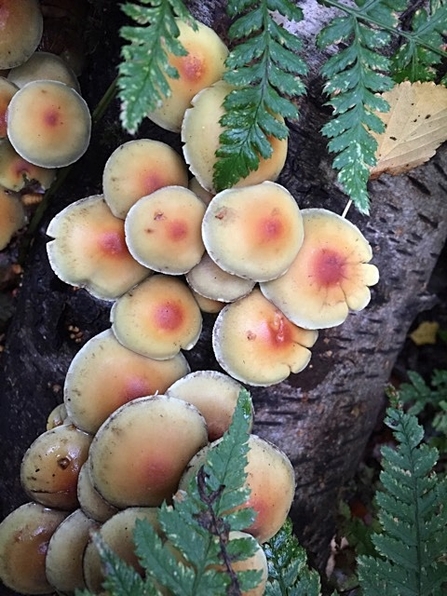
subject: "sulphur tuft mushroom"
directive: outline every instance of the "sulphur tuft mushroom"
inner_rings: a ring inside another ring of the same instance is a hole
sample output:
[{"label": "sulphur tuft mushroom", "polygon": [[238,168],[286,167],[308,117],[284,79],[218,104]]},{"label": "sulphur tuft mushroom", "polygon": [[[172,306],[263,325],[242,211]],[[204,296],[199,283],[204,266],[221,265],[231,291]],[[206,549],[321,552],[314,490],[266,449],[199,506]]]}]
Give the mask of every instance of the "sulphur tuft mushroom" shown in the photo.
[{"label": "sulphur tuft mushroom", "polygon": [[26,222],[26,215],[22,204],[17,194],[10,191],[4,188],[0,187],[0,250],[3,250],[10,242],[14,234],[24,226]]},{"label": "sulphur tuft mushroom", "polygon": [[44,168],[32,164],[18,154],[7,139],[3,139],[0,143],[0,185],[8,189],[16,192],[29,189],[35,192],[42,193],[50,187],[55,178],[56,173],[54,169]]},{"label": "sulphur tuft mushroom", "polygon": [[78,476],[77,491],[77,495],[80,509],[90,518],[98,522],[103,523],[112,517],[112,516],[120,510],[107,502],[98,492],[93,485],[90,472],[90,461],[88,458],[81,468]]},{"label": "sulphur tuft mushroom", "polygon": [[7,135],[6,126],[6,114],[9,103],[13,96],[17,91],[18,87],[9,81],[4,77],[0,76],[0,139],[4,139]]},{"label": "sulphur tuft mushroom", "polygon": [[281,382],[292,373],[297,373],[303,370],[309,363],[311,356],[310,348],[314,345],[318,335],[316,331],[303,329],[289,321],[283,313],[263,296],[259,289],[255,289],[247,296],[224,307],[217,317],[213,328],[212,341],[215,356],[221,367],[234,378],[253,386],[268,386]]},{"label": "sulphur tuft mushroom", "polygon": [[2,0],[1,4],[0,33],[0,69],[9,69],[19,65],[26,61],[36,49],[41,41],[43,30],[43,19],[39,1],[37,0]]},{"label": "sulphur tuft mushroom", "polygon": [[346,219],[328,210],[315,208],[302,210],[304,229],[304,242],[296,258],[286,273],[276,280],[260,284],[261,292],[294,323],[308,329],[318,329],[336,326],[344,322],[350,310],[359,311],[366,307],[371,297],[369,286],[376,284],[379,278],[378,267],[369,263],[372,257],[371,246],[357,227]]},{"label": "sulphur tuft mushroom", "polygon": [[50,52],[38,51],[33,53],[27,61],[16,67],[11,69],[7,76],[8,81],[15,84],[19,89],[27,83],[38,80],[49,80],[58,81],[67,84],[79,93],[80,89],[79,81],[70,66],[59,56]]},{"label": "sulphur tuft mushroom", "polygon": [[7,109],[7,135],[14,148],[24,159],[38,166],[49,168],[60,168],[71,164],[78,160],[86,151],[90,142],[91,126],[91,116],[86,101],[71,87],[58,81],[38,80],[25,84],[12,98]]}]

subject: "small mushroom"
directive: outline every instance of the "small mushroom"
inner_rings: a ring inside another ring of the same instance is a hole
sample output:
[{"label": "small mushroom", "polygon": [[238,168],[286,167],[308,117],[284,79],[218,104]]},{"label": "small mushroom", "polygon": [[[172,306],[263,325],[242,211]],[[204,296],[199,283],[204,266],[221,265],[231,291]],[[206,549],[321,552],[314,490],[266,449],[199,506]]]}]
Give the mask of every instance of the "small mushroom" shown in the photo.
[{"label": "small mushroom", "polygon": [[231,274],[255,281],[265,281],[277,278],[285,272],[294,260],[303,242],[303,226],[301,213],[293,196],[282,185],[267,181],[260,184],[239,188],[233,188],[222,191],[215,196],[207,208],[202,225],[202,236],[207,252],[220,268]]},{"label": "small mushroom", "polygon": [[43,29],[43,18],[38,0],[2,0],[1,5],[0,32],[0,69],[10,69],[26,61],[36,49],[41,41]]},{"label": "small mushroom", "polygon": [[53,408],[47,418],[46,426],[46,430],[51,430],[66,423],[70,423],[69,418],[68,420],[66,409],[64,404],[59,404]]},{"label": "small mushroom", "polygon": [[87,458],[86,462],[82,465],[78,476],[77,491],[77,495],[80,508],[89,518],[102,523],[106,521],[119,511],[118,509],[106,501],[98,492],[93,485],[90,472],[90,460]]},{"label": "small mushroom", "polygon": [[124,219],[132,206],[139,199],[165,186],[188,186],[188,175],[186,165],[182,159],[174,149],[165,143],[149,139],[130,140],[122,144],[114,150],[106,162],[103,173],[103,187],[104,197],[112,212],[115,216]]},{"label": "small mushroom", "polygon": [[25,84],[12,98],[7,109],[7,135],[14,148],[24,159],[38,166],[49,168],[60,168],[71,164],[78,160],[86,151],[90,142],[91,126],[91,116],[86,101],[71,87],[58,81],[39,80]]},{"label": "small mushroom", "polygon": [[7,78],[0,76],[0,139],[4,139],[7,135],[6,126],[6,115],[7,109],[11,99],[18,89],[16,85],[7,80]]},{"label": "small mushroom", "polygon": [[191,288],[191,292],[195,299],[200,309],[204,313],[212,314],[216,314],[224,308],[225,304],[224,302],[213,300],[205,297],[201,295],[192,289]]},{"label": "small mushroom", "polygon": [[132,256],[141,264],[155,271],[173,275],[178,275],[186,273],[200,262],[205,249],[202,241],[201,230],[202,219],[205,212],[205,204],[189,189],[179,186],[166,186],[138,200],[129,211],[125,220],[125,236],[127,245]]},{"label": "small mushroom", "polygon": [[[191,171],[203,188],[210,192],[216,192],[213,181],[214,166],[217,160],[216,152],[220,145],[220,136],[224,130],[219,122],[224,113],[223,102],[228,93],[233,89],[227,82],[219,81],[201,91],[191,100],[192,106],[186,110],[181,129],[181,135],[185,160],[189,165]],[[246,178],[242,179],[235,185],[236,187],[252,185],[268,180],[276,180],[284,166],[287,154],[288,143],[287,139],[279,140],[272,136],[269,140],[272,146],[272,155],[267,159],[261,157],[258,169],[250,173]]]},{"label": "small mushroom", "polygon": [[14,234],[26,224],[26,218],[24,208],[19,198],[15,193],[11,192],[4,188],[0,187],[0,250],[3,250],[10,242]]},{"label": "small mushroom", "polygon": [[371,297],[369,286],[376,284],[379,278],[377,266],[368,263],[372,257],[371,246],[356,226],[344,218],[330,211],[323,209],[306,209],[302,211],[304,227],[304,242],[296,258],[289,269],[281,278],[260,284],[261,292],[294,323],[308,329],[318,329],[336,326],[344,322],[350,310],[358,311],[367,306]]},{"label": "small mushroom", "polygon": [[58,526],[66,517],[67,513],[59,510],[48,508],[33,501],[22,505],[10,513],[0,524],[0,580],[10,589],[21,594],[48,594],[53,592],[53,588],[48,582],[45,571],[45,559],[50,538]]},{"label": "small mushroom", "polygon": [[303,329],[289,321],[283,313],[263,296],[258,288],[247,296],[226,306],[218,315],[213,328],[212,342],[216,359],[225,371],[236,379],[254,386],[268,386],[281,382],[292,373],[297,373],[303,370],[310,361],[311,353],[309,349],[313,346],[317,338],[317,332]]},{"label": "small mushroom", "polygon": [[7,139],[3,139],[0,143],[0,185],[10,190],[18,192],[29,188],[33,191],[43,193],[46,189],[50,187],[55,178],[56,173],[54,169],[44,168],[32,164],[18,154]]},{"label": "small mushroom", "polygon": [[41,80],[47,80],[58,81],[70,86],[80,94],[80,86],[77,77],[69,65],[58,55],[48,52],[39,51],[32,54],[27,61],[9,71],[7,78],[10,82],[15,84],[19,88],[32,81]]},{"label": "small mushroom", "polygon": [[46,244],[50,264],[53,270],[62,281],[75,286],[84,287],[94,296],[106,300],[114,300],[148,276],[151,272],[133,259],[125,243],[124,222],[113,215],[101,195],[94,195],[76,201],[57,214],[50,223],[47,229],[47,234],[55,239]]},{"label": "small mushroom", "polygon": [[90,339],[73,358],[67,372],[64,387],[64,401],[69,417],[77,427],[93,435],[109,415],[123,404],[133,399],[157,393],[163,393],[173,383],[189,372],[189,366],[184,356],[180,353],[168,360],[153,360],[128,349],[118,342],[112,331],[108,329]]},{"label": "small mushroom", "polygon": [[112,306],[111,315],[112,329],[119,342],[131,350],[148,357],[161,360],[174,357],[181,349],[188,350],[194,347],[198,340],[202,329],[202,316],[198,305],[187,286],[177,278],[160,274],[156,274],[145,280],[136,287],[119,298]]},{"label": "small mushroom", "polygon": [[171,500],[185,467],[194,454],[207,443],[208,435],[204,418],[194,406],[182,400],[161,395],[138,398],[125,404],[117,410],[104,422],[93,439],[89,454],[91,479],[96,490],[110,503],[119,508],[134,506],[158,506],[165,500]]}]

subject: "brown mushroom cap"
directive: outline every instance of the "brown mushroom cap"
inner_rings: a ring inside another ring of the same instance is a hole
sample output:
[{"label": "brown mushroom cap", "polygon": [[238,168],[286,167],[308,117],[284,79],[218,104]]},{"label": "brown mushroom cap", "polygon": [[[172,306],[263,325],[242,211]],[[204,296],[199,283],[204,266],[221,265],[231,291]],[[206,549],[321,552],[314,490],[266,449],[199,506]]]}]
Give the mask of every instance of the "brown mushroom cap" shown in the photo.
[{"label": "brown mushroom cap", "polygon": [[[192,107],[186,110],[182,125],[181,136],[184,144],[183,149],[185,160],[189,165],[191,171],[203,188],[211,192],[215,192],[213,180],[214,166],[217,159],[215,154],[220,145],[219,139],[223,129],[219,122],[224,113],[223,102],[226,96],[233,88],[225,81],[219,81],[211,86],[199,92],[191,101]],[[240,180],[235,186],[237,187],[257,184],[266,180],[276,180],[284,166],[287,154],[288,143],[287,139],[278,140],[274,137],[269,138],[273,151],[271,157],[267,159],[261,157],[258,169],[252,172],[245,178]]]},{"label": "brown mushroom cap", "polygon": [[165,143],[149,139],[139,139],[126,142],[115,149],[106,162],[103,173],[103,187],[104,197],[112,212],[117,217],[124,219],[132,206],[139,199],[165,186],[188,186],[188,176],[186,164],[174,149]]},{"label": "brown mushroom cap", "polygon": [[216,358],[224,370],[236,379],[254,386],[266,386],[278,383],[287,378],[290,373],[298,373],[306,367],[310,360],[311,354],[310,350],[317,338],[317,332],[303,329],[290,322],[281,311],[265,298],[257,288],[247,296],[226,306],[218,315],[214,325],[212,339],[213,347]]},{"label": "brown mushroom cap", "polygon": [[138,200],[129,211],[125,220],[125,232],[126,242],[130,252],[135,259],[143,265],[161,273],[177,275],[186,273],[200,261],[205,249],[202,241],[201,230],[202,221],[205,211],[205,204],[189,189],[179,186],[166,186]]},{"label": "brown mushroom cap", "polygon": [[90,468],[90,461],[87,457],[86,461],[82,466],[78,475],[77,494],[80,508],[89,518],[102,523],[106,521],[119,511],[118,509],[106,501],[98,492],[94,487],[91,479]]},{"label": "brown mushroom cap", "polygon": [[79,159],[86,151],[90,142],[91,126],[91,117],[89,109],[85,101],[73,88],[58,81],[33,81],[25,85],[14,95],[9,104],[7,112],[7,132],[9,140],[15,149],[20,155],[33,164],[48,168],[57,168],[69,165]]},{"label": "brown mushroom cap", "polygon": [[151,273],[148,269],[135,261],[129,251],[125,242],[124,222],[113,215],[101,195],[94,195],[77,201],[64,209],[51,220],[46,233],[55,239],[46,244],[51,268],[61,280],[72,285],[86,288],[92,295],[105,300],[112,300],[123,294]]},{"label": "brown mushroom cap", "polygon": [[0,32],[0,69],[7,69],[12,68],[26,61],[36,49],[41,39],[43,30],[43,21],[39,0],[2,0],[1,7]]},{"label": "brown mushroom cap", "polygon": [[0,139],[4,139],[7,135],[6,124],[6,115],[7,109],[11,99],[18,89],[17,86],[12,83],[2,76],[0,76]]},{"label": "brown mushroom cap", "polygon": [[180,19],[175,19],[180,32],[178,40],[188,53],[184,56],[177,56],[168,52],[168,60],[171,65],[176,68],[179,75],[179,78],[168,78],[171,94],[162,100],[162,105],[148,115],[151,120],[160,126],[170,131],[179,132],[185,111],[190,105],[192,98],[201,90],[221,79],[225,70],[225,61],[228,55],[228,49],[214,30],[197,21],[197,31]]},{"label": "brown mushroom cap", "polygon": [[59,56],[49,52],[37,51],[31,55],[27,61],[9,71],[7,78],[10,82],[15,84],[19,88],[32,81],[41,80],[49,80],[58,81],[70,86],[79,93],[80,89],[79,81],[70,66]]},{"label": "brown mushroom cap", "polygon": [[242,188],[227,189],[217,194],[207,208],[202,225],[202,236],[207,252],[220,268],[232,274],[256,281],[265,281],[276,278],[283,274],[294,260],[303,242],[303,226],[301,213],[293,196],[281,185],[268,181],[259,184]]},{"label": "brown mushroom cap", "polygon": [[0,250],[3,250],[9,243],[14,233],[24,226],[26,222],[25,212],[22,204],[18,196],[4,188],[0,187]]},{"label": "brown mushroom cap", "polygon": [[145,280],[135,288],[118,299],[112,306],[111,315],[112,329],[120,343],[131,350],[148,357],[156,359],[165,359],[174,357],[181,349],[188,350],[194,347],[200,335],[202,326],[202,316],[198,305],[187,286],[177,278],[160,274],[156,274]]},{"label": "brown mushroom cap", "polygon": [[283,312],[294,323],[309,329],[317,329],[331,327],[341,324],[347,317],[349,310],[361,310],[369,303],[371,295],[368,287],[377,283],[379,276],[377,267],[368,263],[372,257],[371,247],[358,228],[346,219],[330,211],[323,209],[306,209],[302,211],[304,227],[304,242],[295,260],[285,275],[275,280],[260,284],[262,293]]},{"label": "brown mushroom cap", "polygon": [[242,385],[232,378],[220,372],[211,370],[200,370],[188,374],[173,383],[166,391],[166,395],[187,401],[195,406],[204,417],[207,425],[209,441],[213,441],[221,437],[228,429],[231,423],[234,412]]},{"label": "brown mushroom cap", "polygon": [[56,173],[54,169],[43,168],[32,164],[18,154],[7,139],[3,139],[0,143],[0,184],[6,188],[13,191],[18,191],[31,186],[34,190],[42,192],[46,189],[50,187],[55,178]]},{"label": "brown mushroom cap", "polygon": [[111,415],[100,428],[93,439],[89,454],[91,478],[95,488],[108,502],[120,508],[132,506],[158,506],[165,500],[170,500],[176,490],[180,478],[187,463],[198,450],[206,444],[208,435],[204,418],[194,406],[182,400],[161,395],[135,399],[122,406]]},{"label": "brown mushroom cap", "polygon": [[94,434],[109,415],[123,404],[133,399],[157,393],[163,393],[173,383],[189,372],[189,366],[184,356],[180,353],[168,360],[153,360],[128,349],[119,343],[110,328],[89,340],[74,357],[67,372],[64,388],[64,401],[68,414],[75,425],[82,430]]},{"label": "brown mushroom cap", "polygon": [[67,515],[67,513],[59,510],[47,508],[37,503],[31,502],[20,506],[9,514],[0,524],[0,580],[11,589],[21,594],[48,594],[54,591],[46,578],[45,569],[45,559],[49,540],[54,531]]}]

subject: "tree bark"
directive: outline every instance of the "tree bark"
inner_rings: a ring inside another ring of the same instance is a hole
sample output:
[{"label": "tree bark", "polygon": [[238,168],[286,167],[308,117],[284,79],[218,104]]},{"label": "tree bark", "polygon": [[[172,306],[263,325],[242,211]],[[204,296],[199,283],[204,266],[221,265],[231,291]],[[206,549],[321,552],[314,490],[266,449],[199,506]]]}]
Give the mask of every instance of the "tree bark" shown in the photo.
[{"label": "tree bark", "polygon": [[[276,386],[266,388],[250,388],[255,408],[255,432],[279,446],[292,460],[296,472],[297,488],[292,513],[299,538],[321,570],[324,566],[334,528],[334,512],[338,493],[346,481],[353,476],[383,404],[384,389],[409,327],[417,314],[432,302],[425,288],[447,237],[447,151],[441,150],[432,161],[406,175],[395,177],[384,176],[370,184],[371,212],[369,217],[361,216],[352,207],[347,217],[360,228],[373,247],[373,262],[380,270],[380,283],[372,289],[372,302],[363,312],[350,314],[344,325],[320,332],[309,367]],[[33,439],[44,430],[46,418],[53,407],[62,401],[64,377],[70,361],[86,340],[109,327],[109,304],[93,299],[83,290],[74,290],[56,279],[47,262],[45,229],[51,217],[69,202],[100,191],[102,169],[108,156],[119,143],[127,140],[118,127],[118,107],[116,101],[96,131],[89,151],[71,173],[66,185],[54,200],[40,227],[27,259],[15,315],[9,327],[0,369],[0,437],[2,442],[1,485],[2,517],[27,499],[20,486],[19,471],[21,458]],[[312,36],[327,13],[313,2],[305,2],[305,13],[313,29],[304,33],[306,51],[312,71],[308,78],[308,95],[300,103],[301,119],[290,124],[289,156],[279,181],[289,189],[301,207],[323,207],[341,214],[347,199],[338,186],[324,140],[318,131],[329,116],[322,97],[322,82],[316,71],[322,58],[311,44]],[[101,4],[101,44],[90,58],[81,83],[84,95],[92,108],[115,75],[119,49],[118,28],[123,20],[117,8]],[[206,316],[203,333],[196,348],[185,354],[193,370],[218,367],[211,349],[210,338],[213,316]],[[200,18],[220,32],[227,31],[228,23],[218,2],[190,2]],[[146,123],[138,134],[164,140],[180,150],[179,138]],[[99,88],[95,76],[103,83]]]}]

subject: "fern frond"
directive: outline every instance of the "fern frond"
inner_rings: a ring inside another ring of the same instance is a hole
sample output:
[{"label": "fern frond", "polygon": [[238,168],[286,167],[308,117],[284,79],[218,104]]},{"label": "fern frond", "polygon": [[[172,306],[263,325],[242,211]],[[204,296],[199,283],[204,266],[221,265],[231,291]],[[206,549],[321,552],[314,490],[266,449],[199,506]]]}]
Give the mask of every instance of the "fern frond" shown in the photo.
[{"label": "fern frond", "polygon": [[143,118],[160,106],[162,100],[170,95],[169,78],[178,78],[178,71],[168,62],[168,53],[183,57],[187,52],[177,38],[180,32],[174,17],[178,17],[188,22],[193,28],[197,27],[189,12],[181,0],[140,0],[139,4],[128,2],[122,5],[122,9],[137,25],[122,26],[120,30],[121,37],[130,43],[122,47],[122,60],[119,66],[118,93],[121,103],[121,111],[120,116],[123,127],[130,133],[135,133]]},{"label": "fern frond", "polygon": [[282,140],[288,136],[288,130],[283,118],[297,119],[298,109],[292,100],[306,92],[301,78],[307,71],[307,67],[297,53],[301,50],[301,41],[278,23],[278,14],[289,20],[298,21],[302,19],[302,11],[289,0],[229,0],[227,7],[228,14],[232,17],[237,17],[229,31],[230,40],[237,43],[226,60],[227,70],[223,78],[235,88],[224,100],[225,113],[220,122],[225,129],[220,138],[220,147],[216,153],[218,158],[214,170],[214,184],[217,191],[230,187],[259,167],[260,157],[267,158],[272,155],[271,136]]},{"label": "fern frond", "polygon": [[438,478],[432,471],[438,457],[437,450],[422,443],[424,433],[415,416],[404,412],[398,407],[388,408],[385,422],[393,431],[398,444],[397,448],[382,447],[383,469],[380,477],[383,487],[376,495],[379,512],[378,517],[383,530],[381,534],[373,534],[372,540],[379,557],[360,556],[358,573],[364,596],[436,596],[445,593],[446,566],[445,555],[447,548],[447,480]]}]

